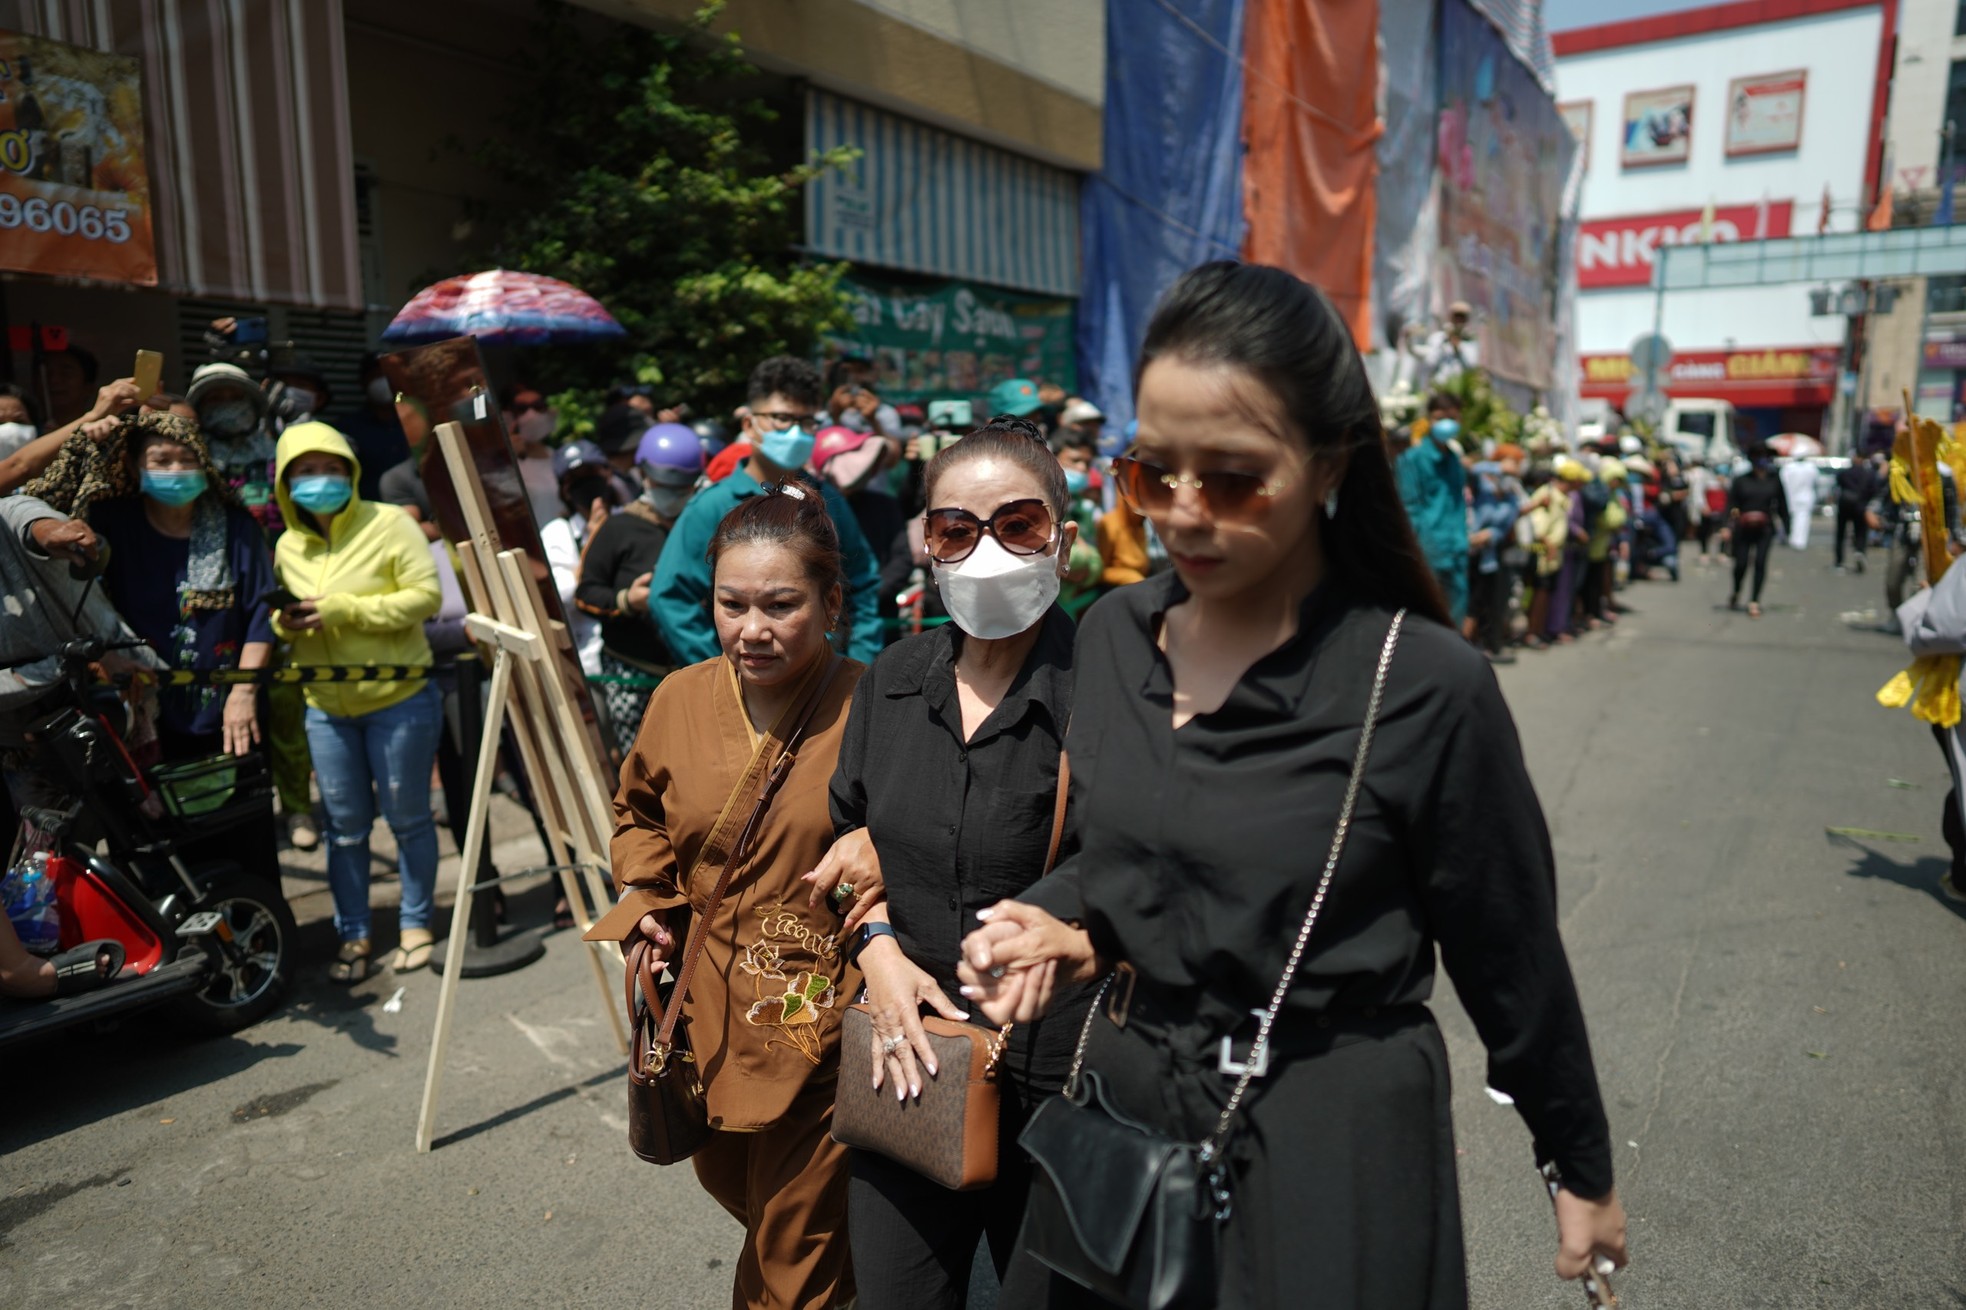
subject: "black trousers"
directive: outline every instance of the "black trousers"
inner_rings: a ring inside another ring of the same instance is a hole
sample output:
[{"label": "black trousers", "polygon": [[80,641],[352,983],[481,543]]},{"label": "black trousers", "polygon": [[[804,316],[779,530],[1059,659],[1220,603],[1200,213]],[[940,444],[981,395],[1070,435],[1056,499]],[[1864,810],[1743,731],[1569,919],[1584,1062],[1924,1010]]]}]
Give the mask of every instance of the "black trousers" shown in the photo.
[{"label": "black trousers", "polygon": [[[967,1192],[954,1192],[877,1153],[854,1149],[848,1197],[849,1230],[857,1291],[856,1310],[963,1310],[979,1241],[987,1237],[999,1280],[1011,1281],[1013,1264],[1032,1262],[1019,1248],[1018,1237],[1030,1184],[1031,1161],[1015,1144],[1032,1109],[1030,1095],[1006,1078],[1000,1103],[998,1179],[989,1187]],[[998,1303],[1007,1310],[1022,1304],[1005,1298]],[[1017,1278],[1023,1282],[1037,1275],[1035,1267]]]},{"label": "black trousers", "polygon": [[1853,551],[1861,558],[1865,553],[1868,530],[1864,515],[1864,506],[1839,500],[1836,515],[1835,549],[1834,562],[1838,568],[1845,564],[1845,532],[1849,530]]},{"label": "black trousers", "polygon": [[1733,552],[1732,597],[1737,600],[1751,562],[1754,572],[1751,600],[1756,603],[1760,601],[1766,578],[1770,553],[1776,535],[1772,527],[1752,535],[1737,526],[1734,535],[1732,548]]},{"label": "black trousers", "polygon": [[1510,609],[1512,594],[1513,570],[1498,565],[1492,572],[1484,573],[1474,570],[1471,577],[1471,601],[1470,612],[1476,620],[1478,639],[1483,649],[1492,654],[1499,654],[1508,646],[1511,636]]},{"label": "black trousers", "polygon": [[[1273,1064],[1253,1088],[1230,1139],[1232,1212],[1221,1233],[1216,1306],[1241,1310],[1466,1310],[1467,1298],[1446,1053],[1438,1029],[1422,1007],[1410,1007],[1413,1016],[1333,1028],[1324,1043]],[[1094,1020],[1086,1063],[1100,1072],[1123,1115],[1164,1132],[1197,1142],[1211,1132],[1234,1081],[1218,1071],[1216,1034],[1188,1023],[1157,1027],[1134,1018],[1122,1030],[1103,1017]],[[1078,1285],[1033,1265],[1041,1276],[1023,1283],[1021,1265],[1004,1281],[1003,1307],[1087,1310],[1107,1304]]]}]

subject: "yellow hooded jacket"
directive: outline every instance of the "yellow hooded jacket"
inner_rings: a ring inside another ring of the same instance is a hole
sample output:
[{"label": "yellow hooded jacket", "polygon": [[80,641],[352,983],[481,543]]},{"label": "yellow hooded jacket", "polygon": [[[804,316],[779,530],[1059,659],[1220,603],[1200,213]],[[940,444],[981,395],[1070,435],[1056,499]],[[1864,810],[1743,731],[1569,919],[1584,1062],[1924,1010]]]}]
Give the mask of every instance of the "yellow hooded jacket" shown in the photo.
[{"label": "yellow hooded jacket", "polygon": [[[322,628],[296,632],[275,621],[276,631],[292,645],[294,665],[429,665],[432,656],[421,624],[442,605],[438,576],[428,543],[414,521],[397,506],[366,501],[357,492],[346,506],[328,520],[325,539],[310,516],[292,501],[286,473],[290,464],[305,453],[326,452],[349,462],[352,481],[360,482],[360,465],[346,439],[330,425],[312,420],[286,428],[277,445],[275,485],[279,506],[289,528],[276,542],[275,570],[282,586],[299,598],[317,598]],[[308,704],[338,717],[358,717],[403,701],[421,689],[423,680],[307,684]]]}]

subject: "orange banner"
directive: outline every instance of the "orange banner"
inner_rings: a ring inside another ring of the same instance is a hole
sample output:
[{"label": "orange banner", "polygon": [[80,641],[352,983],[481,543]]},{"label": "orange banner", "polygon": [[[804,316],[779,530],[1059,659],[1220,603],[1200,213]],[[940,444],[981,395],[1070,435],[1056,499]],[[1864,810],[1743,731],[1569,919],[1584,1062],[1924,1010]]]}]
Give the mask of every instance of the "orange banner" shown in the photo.
[{"label": "orange banner", "polygon": [[1383,129],[1376,109],[1378,0],[1246,0],[1244,51],[1244,211],[1248,226],[1243,253],[1248,260],[1282,267],[1322,288],[1346,320],[1361,351],[1370,346],[1370,288],[1376,206],[1376,143]]},{"label": "orange banner", "polygon": [[19,33],[0,31],[0,267],[33,273],[147,285],[158,282],[151,224],[151,201],[146,168],[139,61]]}]

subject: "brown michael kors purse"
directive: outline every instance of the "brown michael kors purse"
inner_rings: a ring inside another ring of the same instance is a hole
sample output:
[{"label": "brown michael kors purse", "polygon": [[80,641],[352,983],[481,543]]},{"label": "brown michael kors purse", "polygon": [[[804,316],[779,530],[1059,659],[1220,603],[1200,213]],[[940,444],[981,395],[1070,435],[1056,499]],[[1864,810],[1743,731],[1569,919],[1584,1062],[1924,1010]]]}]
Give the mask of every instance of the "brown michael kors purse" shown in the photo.
[{"label": "brown michael kors purse", "polygon": [[[879,1153],[952,1190],[974,1190],[994,1183],[998,1169],[1000,1092],[994,1075],[1013,1026],[1007,1023],[998,1031],[929,1014],[920,1020],[936,1056],[938,1076],[924,1079],[919,1098],[896,1100],[890,1087],[873,1089],[873,1029],[868,1005],[862,1003],[849,1006],[843,1014],[841,1063],[831,1135],[840,1144]],[[1043,871],[1050,873],[1062,841],[1070,774],[1068,759],[1061,754],[1051,834]]]}]

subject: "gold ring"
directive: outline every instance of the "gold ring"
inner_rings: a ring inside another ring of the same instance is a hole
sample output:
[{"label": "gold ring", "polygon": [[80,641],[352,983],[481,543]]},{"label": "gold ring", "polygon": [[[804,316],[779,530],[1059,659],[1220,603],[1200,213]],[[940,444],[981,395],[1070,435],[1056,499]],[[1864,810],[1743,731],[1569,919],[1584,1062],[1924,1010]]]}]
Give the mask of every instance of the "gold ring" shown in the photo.
[{"label": "gold ring", "polygon": [[843,881],[834,888],[830,897],[837,903],[842,903],[854,896],[854,887],[852,883]]}]

